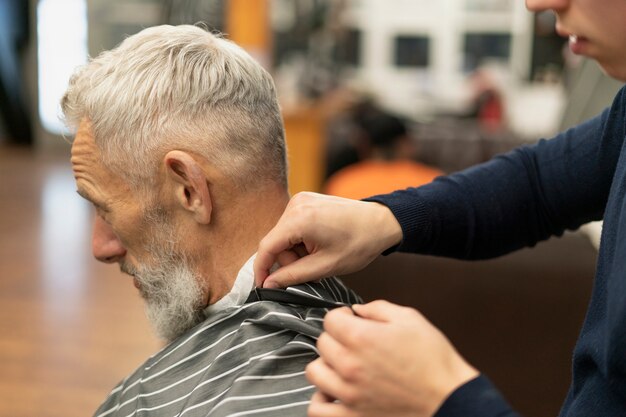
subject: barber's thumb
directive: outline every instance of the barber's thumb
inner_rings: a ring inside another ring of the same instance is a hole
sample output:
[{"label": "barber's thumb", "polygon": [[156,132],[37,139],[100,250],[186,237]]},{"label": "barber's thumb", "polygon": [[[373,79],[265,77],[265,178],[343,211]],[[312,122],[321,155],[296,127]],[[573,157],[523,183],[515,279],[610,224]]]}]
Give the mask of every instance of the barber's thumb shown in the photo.
[{"label": "barber's thumb", "polygon": [[397,305],[384,300],[378,300],[365,304],[358,304],[351,306],[357,315],[363,318],[384,322],[388,322],[398,318],[410,311],[415,311],[409,308]]},{"label": "barber's thumb", "polygon": [[310,257],[304,257],[306,258],[301,258],[287,265],[282,266],[277,269],[267,277],[263,284],[263,288],[284,288],[295,285],[314,280],[319,278],[312,274],[311,269],[311,259],[306,259]]},{"label": "barber's thumb", "polygon": [[283,288],[279,282],[273,279],[269,279],[268,277],[262,284],[262,288],[266,288],[273,289]]},{"label": "barber's thumb", "polygon": [[290,271],[291,267],[288,265],[286,266],[282,266],[277,269],[267,277],[263,283],[263,288],[277,289],[278,288],[285,288],[289,286],[295,285],[297,282],[294,277]]}]

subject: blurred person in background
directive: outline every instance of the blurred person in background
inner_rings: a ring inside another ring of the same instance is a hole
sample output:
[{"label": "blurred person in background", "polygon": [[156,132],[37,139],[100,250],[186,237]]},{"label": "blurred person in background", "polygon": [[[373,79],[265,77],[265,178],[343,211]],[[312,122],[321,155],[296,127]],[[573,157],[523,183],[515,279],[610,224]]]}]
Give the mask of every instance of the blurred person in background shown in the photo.
[{"label": "blurred person in background", "polygon": [[387,193],[398,189],[425,184],[430,182],[436,177],[444,174],[440,170],[415,161],[416,147],[403,120],[378,108],[367,105],[357,107],[354,111],[353,119],[359,128],[356,133],[358,137],[357,149],[361,155],[361,161],[350,165],[333,174],[326,183],[324,192],[331,195],[348,198],[359,199],[373,195]]},{"label": "blurred person in background", "polygon": [[[496,257],[575,229],[592,220],[605,219],[592,297],[574,353],[571,387],[560,412],[561,417],[626,416],[626,234],[626,155],[623,149],[626,137],[626,88],[616,95],[613,104],[598,116],[551,139],[517,149],[485,163],[436,180],[430,184],[358,201],[309,193],[296,194],[272,231],[262,240],[255,263],[256,285],[277,287],[335,274],[346,274],[363,268],[380,254],[396,251],[437,255],[463,259],[483,259]],[[325,331],[317,341],[320,358],[307,367],[307,376],[319,388],[309,408],[309,416],[509,417],[517,416],[490,380],[462,358],[447,338],[416,310],[381,301],[330,312],[325,319]],[[569,39],[569,47],[575,54],[595,59],[609,76],[626,82],[626,3],[622,0],[525,0],[530,11],[552,10],[556,16],[556,31]],[[275,271],[269,271],[274,261],[291,253],[291,260]]]},{"label": "blurred person in background", "polygon": [[496,83],[492,74],[485,68],[479,68],[470,75],[469,80],[473,92],[472,97],[472,106],[466,117],[475,118],[483,131],[487,133],[495,133],[503,129],[505,116],[504,113],[504,106],[502,94]]},{"label": "blurred person in background", "polygon": [[72,165],[79,194],[92,203],[96,209],[92,245],[94,256],[101,262],[116,264],[130,276],[145,302],[148,318],[167,345],[121,382],[96,412],[96,416],[148,415],[153,416],[212,415],[304,416],[314,388],[304,377],[305,365],[317,357],[315,342],[322,329],[322,318],[329,307],[354,303],[359,299],[337,280],[332,278],[278,292],[278,301],[261,291],[254,291],[252,264],[259,241],[276,223],[288,201],[284,131],[273,81],[267,72],[238,46],[195,26],[157,26],[131,36],[114,49],[106,51],[76,71],[61,102],[66,122],[77,131],[72,147]]}]

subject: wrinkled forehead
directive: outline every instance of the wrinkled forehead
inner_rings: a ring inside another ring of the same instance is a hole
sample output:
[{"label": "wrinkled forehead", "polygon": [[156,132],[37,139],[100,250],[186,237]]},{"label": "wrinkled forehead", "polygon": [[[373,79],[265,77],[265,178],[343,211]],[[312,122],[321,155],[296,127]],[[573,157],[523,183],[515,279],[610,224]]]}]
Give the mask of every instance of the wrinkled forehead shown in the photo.
[{"label": "wrinkled forehead", "polygon": [[76,176],[88,168],[101,165],[101,154],[94,140],[89,122],[85,121],[81,121],[71,148],[71,162],[73,171]]}]

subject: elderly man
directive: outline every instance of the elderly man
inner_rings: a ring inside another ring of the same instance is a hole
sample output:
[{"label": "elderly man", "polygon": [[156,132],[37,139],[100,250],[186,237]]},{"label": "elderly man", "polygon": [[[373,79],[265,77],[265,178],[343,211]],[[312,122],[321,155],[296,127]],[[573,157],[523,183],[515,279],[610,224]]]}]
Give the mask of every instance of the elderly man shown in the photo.
[{"label": "elderly man", "polygon": [[146,303],[148,315],[158,334],[170,343],[117,386],[97,412],[96,416],[147,416],[304,415],[314,388],[304,379],[304,366],[316,357],[315,343],[327,308],[359,300],[335,278],[271,293],[253,291],[252,261],[260,240],[279,219],[288,201],[284,133],[273,82],[267,72],[236,45],[194,26],[162,26],[150,28],[130,37],[113,50],[103,53],[76,72],[61,103],[67,123],[77,130],[72,149],[72,164],[79,194],[94,204],[96,212],[93,234],[93,253],[99,261],[119,264],[122,271],[132,276],[134,283]]}]

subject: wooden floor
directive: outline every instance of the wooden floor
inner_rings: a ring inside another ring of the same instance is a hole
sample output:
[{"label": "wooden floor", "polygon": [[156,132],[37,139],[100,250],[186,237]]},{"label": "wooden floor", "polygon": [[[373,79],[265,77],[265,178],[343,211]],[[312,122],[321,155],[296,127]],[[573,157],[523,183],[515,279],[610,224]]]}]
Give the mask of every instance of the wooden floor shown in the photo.
[{"label": "wooden floor", "polygon": [[0,147],[0,417],[81,417],[91,415],[113,386],[158,348],[159,343],[153,336],[143,313],[143,305],[130,279],[120,273],[116,266],[99,265],[90,254],[90,207],[77,196],[69,164],[69,145],[66,153],[59,155],[38,155],[26,149]]}]

